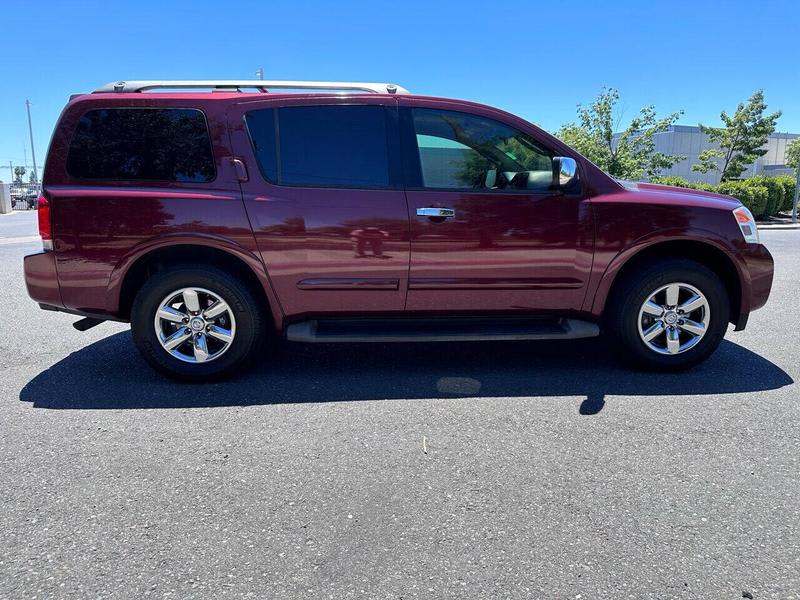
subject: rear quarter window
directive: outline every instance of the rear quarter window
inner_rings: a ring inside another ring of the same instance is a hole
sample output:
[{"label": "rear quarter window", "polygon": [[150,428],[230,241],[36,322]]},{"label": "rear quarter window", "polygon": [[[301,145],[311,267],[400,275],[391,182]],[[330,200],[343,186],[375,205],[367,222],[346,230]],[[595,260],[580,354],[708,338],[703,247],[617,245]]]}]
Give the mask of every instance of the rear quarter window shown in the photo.
[{"label": "rear quarter window", "polygon": [[201,110],[184,108],[108,108],[87,111],[81,118],[69,148],[66,168],[70,176],[81,179],[168,181],[177,182],[207,182],[215,179],[216,173],[209,133],[205,117]]},{"label": "rear quarter window", "polygon": [[296,186],[358,188],[390,188],[390,177],[387,122],[384,107],[377,105],[319,105],[299,107],[282,107],[278,109],[262,109],[247,113],[246,120],[252,144],[261,172],[267,180],[283,185]]}]

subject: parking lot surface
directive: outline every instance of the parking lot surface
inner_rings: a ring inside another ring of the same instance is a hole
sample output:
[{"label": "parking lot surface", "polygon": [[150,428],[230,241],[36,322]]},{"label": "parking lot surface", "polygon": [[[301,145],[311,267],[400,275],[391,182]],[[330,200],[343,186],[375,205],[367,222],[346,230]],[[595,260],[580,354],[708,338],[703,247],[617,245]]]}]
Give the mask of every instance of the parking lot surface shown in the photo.
[{"label": "parking lot surface", "polygon": [[106,323],[82,334],[70,326],[75,317],[41,311],[25,294],[21,256],[37,250],[33,213],[0,217],[0,410],[3,414],[0,441],[0,598],[706,598],[800,598],[800,371],[800,331],[794,319],[800,287],[799,231],[764,231],[761,235],[776,259],[776,279],[769,304],[752,315],[746,332],[730,332],[717,353],[702,366],[685,374],[661,375],[627,370],[600,341],[379,345],[285,345],[253,370],[228,382],[200,386],[171,383],[149,369],[134,349],[127,325]]}]

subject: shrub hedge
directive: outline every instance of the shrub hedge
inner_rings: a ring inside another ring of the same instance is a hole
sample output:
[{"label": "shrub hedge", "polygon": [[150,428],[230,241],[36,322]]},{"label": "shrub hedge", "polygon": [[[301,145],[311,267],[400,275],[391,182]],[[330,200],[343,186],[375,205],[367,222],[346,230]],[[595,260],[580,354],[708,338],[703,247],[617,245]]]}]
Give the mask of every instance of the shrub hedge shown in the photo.
[{"label": "shrub hedge", "polygon": [[776,214],[782,209],[784,198],[784,187],[781,182],[777,181],[776,178],[761,175],[750,178],[744,181],[750,182],[754,185],[759,185],[767,188],[768,196],[766,206],[764,210],[764,215],[770,216]]},{"label": "shrub hedge", "polygon": [[757,219],[762,219],[776,214],[781,211],[791,210],[795,189],[795,179],[790,176],[782,176],[772,177],[761,175],[742,180],[728,181],[717,185],[689,182],[683,178],[674,176],[653,178],[651,182],[666,185],[708,191],[735,197],[752,212]]},{"label": "shrub hedge", "polygon": [[745,205],[757,219],[764,218],[767,214],[767,210],[769,203],[769,191],[767,187],[756,183],[751,183],[747,180],[732,181],[724,182],[717,186],[717,193],[735,197]]},{"label": "shrub hedge", "polygon": [[791,211],[794,198],[796,183],[796,178],[788,175],[784,175],[773,178],[777,181],[781,183],[784,189],[784,197],[782,207],[778,210],[787,211]]},{"label": "shrub hedge", "polygon": [[717,190],[715,185],[699,182],[690,182],[678,176],[666,176],[664,177],[652,178],[651,182],[654,183],[676,187],[695,189],[714,192]]}]

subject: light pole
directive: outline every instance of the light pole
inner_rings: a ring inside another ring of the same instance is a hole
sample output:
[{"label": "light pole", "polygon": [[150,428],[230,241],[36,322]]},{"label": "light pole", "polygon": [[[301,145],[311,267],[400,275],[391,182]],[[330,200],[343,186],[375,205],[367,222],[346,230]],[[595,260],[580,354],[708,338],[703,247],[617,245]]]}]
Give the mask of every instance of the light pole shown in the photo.
[{"label": "light pole", "polygon": [[33,170],[35,182],[38,186],[39,181],[34,148],[34,142],[33,138],[32,129],[30,109],[31,103],[29,99],[26,99],[27,119],[28,117],[29,132],[31,147],[33,166]]},{"label": "light pole", "polygon": [[795,188],[793,204],[792,213],[792,222],[797,224],[798,200],[798,196],[800,193],[800,160],[796,167],[796,184]]}]

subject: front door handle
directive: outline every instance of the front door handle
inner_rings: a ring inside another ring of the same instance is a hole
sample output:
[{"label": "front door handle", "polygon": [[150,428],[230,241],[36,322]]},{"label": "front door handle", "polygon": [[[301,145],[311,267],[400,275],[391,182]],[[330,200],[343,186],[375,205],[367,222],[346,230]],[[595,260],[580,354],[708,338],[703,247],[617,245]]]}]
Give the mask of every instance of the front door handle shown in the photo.
[{"label": "front door handle", "polygon": [[431,207],[426,207],[422,208],[417,208],[416,211],[417,216],[424,216],[436,218],[451,218],[455,217],[455,213],[454,209],[449,208]]}]

